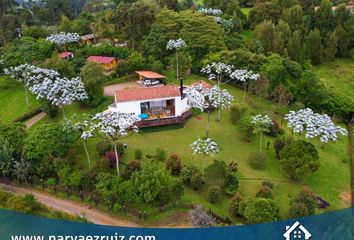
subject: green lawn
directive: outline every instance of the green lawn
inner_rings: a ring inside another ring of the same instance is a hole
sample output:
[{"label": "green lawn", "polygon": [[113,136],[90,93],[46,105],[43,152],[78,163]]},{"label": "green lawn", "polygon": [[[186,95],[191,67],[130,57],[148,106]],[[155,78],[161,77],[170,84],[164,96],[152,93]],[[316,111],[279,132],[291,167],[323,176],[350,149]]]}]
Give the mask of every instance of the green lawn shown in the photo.
[{"label": "green lawn", "polygon": [[354,60],[337,60],[329,63],[322,64],[314,68],[319,78],[325,85],[329,90],[337,94],[343,95],[350,98],[354,102]]},{"label": "green lawn", "polygon": [[252,8],[241,8],[241,12],[244,14],[248,17],[250,12]]},{"label": "green lawn", "polygon": [[[1,76],[0,77],[0,122],[4,123],[8,123],[12,121],[23,114],[27,111],[24,88],[18,83],[13,80],[9,80],[7,77]],[[37,101],[33,95],[29,94],[30,105],[33,107],[38,105]]]},{"label": "green lawn", "polygon": [[[267,156],[267,169],[262,171],[251,169],[247,163],[247,158],[252,151],[258,151],[259,145],[259,136],[254,136],[250,143],[243,141],[239,128],[231,123],[229,110],[223,110],[220,123],[216,121],[216,111],[211,116],[211,128],[210,135],[221,147],[220,153],[206,160],[209,165],[213,159],[223,160],[227,163],[235,160],[239,166],[238,176],[240,180],[240,192],[243,198],[254,197],[263,180],[270,180],[274,182],[274,199],[280,207],[282,218],[286,218],[290,200],[302,187],[307,186],[311,187],[315,193],[329,202],[333,209],[348,207],[349,205],[340,201],[339,196],[344,191],[349,192],[349,163],[344,160],[347,149],[347,139],[334,143],[330,143],[323,148],[319,142],[313,141],[319,153],[321,166],[318,171],[300,182],[294,183],[286,179],[281,171],[272,147],[274,139],[268,136],[264,138],[264,146],[269,142],[271,146],[269,150],[264,149]],[[168,154],[177,153],[181,155],[183,163],[192,163],[200,167],[202,166],[202,158],[192,154],[188,145],[198,138],[204,136],[207,118],[204,112],[197,117],[193,116],[186,122],[185,127],[170,130],[145,132],[136,134],[124,141],[128,144],[128,149],[122,157],[122,169],[127,161],[134,159],[134,151],[137,147],[143,150],[143,156],[150,154],[158,147],[163,148]],[[222,216],[229,216],[228,209],[229,200],[224,196],[218,204],[212,204],[207,201],[207,186],[199,192],[187,188],[182,199],[183,203],[201,204],[206,208],[210,208],[216,213]],[[248,109],[248,114],[268,113],[280,121],[285,109],[279,109],[278,105],[268,101],[249,96],[245,105]],[[87,170],[88,168],[82,145],[78,142],[69,154],[77,169]],[[102,169],[102,162],[96,151],[96,145],[99,139],[90,139],[88,143],[88,148],[93,161],[94,169]],[[68,117],[78,113],[97,111],[99,109],[84,109],[78,103],[64,108]],[[235,98],[234,105],[240,105],[242,98],[242,90],[231,86],[225,86]],[[43,124],[62,121],[62,112],[54,119],[46,117],[35,125],[34,128]],[[203,77],[193,75],[185,79],[186,84],[203,79]],[[151,221],[157,222],[169,214],[165,212],[155,216]],[[0,97],[1,101],[9,105],[17,99]],[[174,73],[168,71],[163,73],[169,77],[169,82],[174,82]],[[140,209],[146,209],[150,212],[159,212],[150,207],[139,205]],[[103,109],[113,100],[109,100],[101,105]],[[21,98],[20,88],[15,88],[17,95]],[[144,157],[141,164],[149,164],[148,160]],[[176,212],[167,210],[171,214]],[[293,136],[298,139],[302,136]]]}]

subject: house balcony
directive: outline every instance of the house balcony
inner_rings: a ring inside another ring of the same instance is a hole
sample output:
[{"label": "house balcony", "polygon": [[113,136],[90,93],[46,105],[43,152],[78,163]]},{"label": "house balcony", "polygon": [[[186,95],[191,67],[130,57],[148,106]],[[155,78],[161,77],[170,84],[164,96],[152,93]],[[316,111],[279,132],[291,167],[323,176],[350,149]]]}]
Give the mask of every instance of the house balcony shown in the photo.
[{"label": "house balcony", "polygon": [[192,114],[192,110],[190,109],[184,113],[180,116],[168,117],[165,118],[151,119],[142,120],[137,122],[136,125],[139,128],[153,127],[157,126],[170,125],[177,124],[181,124],[185,123],[186,119],[190,117]]}]

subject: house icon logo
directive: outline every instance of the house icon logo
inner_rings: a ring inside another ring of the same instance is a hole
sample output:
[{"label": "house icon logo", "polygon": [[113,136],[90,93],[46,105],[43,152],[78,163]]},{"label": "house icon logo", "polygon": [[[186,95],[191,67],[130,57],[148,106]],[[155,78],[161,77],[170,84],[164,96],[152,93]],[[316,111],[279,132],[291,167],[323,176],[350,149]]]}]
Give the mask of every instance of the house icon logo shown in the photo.
[{"label": "house icon logo", "polygon": [[311,237],[312,236],[310,232],[302,225],[297,221],[291,226],[286,226],[286,231],[283,235],[285,239],[286,240],[309,240]]}]

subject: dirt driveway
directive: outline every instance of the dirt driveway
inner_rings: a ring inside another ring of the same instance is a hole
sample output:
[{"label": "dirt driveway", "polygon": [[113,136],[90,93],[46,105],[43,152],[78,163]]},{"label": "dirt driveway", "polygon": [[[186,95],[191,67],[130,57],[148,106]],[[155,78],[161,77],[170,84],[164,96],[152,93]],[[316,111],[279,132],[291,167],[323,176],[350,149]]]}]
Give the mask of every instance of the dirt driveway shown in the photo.
[{"label": "dirt driveway", "polygon": [[114,96],[115,91],[120,90],[132,88],[142,88],[143,86],[135,81],[132,81],[128,82],[117,84],[106,86],[104,88],[104,95],[107,96]]}]

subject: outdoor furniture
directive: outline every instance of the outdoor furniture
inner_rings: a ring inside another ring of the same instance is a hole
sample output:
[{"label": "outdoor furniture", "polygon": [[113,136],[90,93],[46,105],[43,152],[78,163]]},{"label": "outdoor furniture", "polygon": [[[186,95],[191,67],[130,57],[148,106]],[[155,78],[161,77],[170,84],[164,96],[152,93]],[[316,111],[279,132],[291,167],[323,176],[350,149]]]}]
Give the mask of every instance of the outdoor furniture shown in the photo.
[{"label": "outdoor furniture", "polygon": [[148,118],[148,115],[143,113],[141,114],[139,114],[138,117],[143,120]]}]

